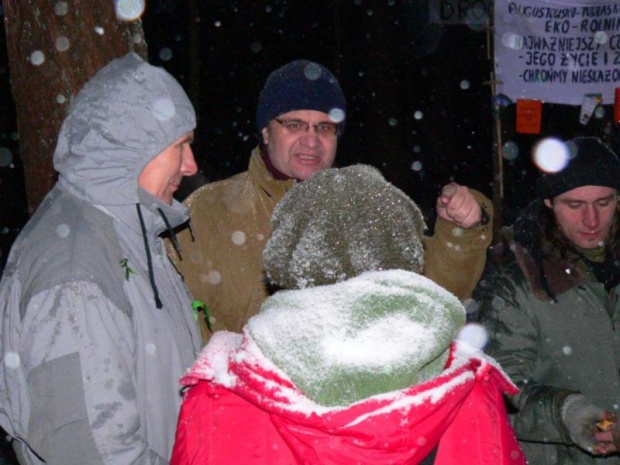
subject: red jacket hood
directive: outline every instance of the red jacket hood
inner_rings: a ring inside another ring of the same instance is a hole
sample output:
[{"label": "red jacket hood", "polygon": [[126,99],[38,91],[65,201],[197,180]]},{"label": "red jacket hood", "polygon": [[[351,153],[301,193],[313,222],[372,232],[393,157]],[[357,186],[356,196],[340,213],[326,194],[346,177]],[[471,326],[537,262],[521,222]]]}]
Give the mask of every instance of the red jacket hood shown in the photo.
[{"label": "red jacket hood", "polygon": [[268,413],[272,423],[298,463],[317,464],[414,464],[422,460],[439,444],[435,464],[474,464],[479,465],[524,464],[525,460],[509,425],[503,403],[502,394],[514,394],[519,391],[492,359],[463,343],[453,342],[447,367],[441,375],[425,383],[402,390],[373,396],[348,406],[334,407],[321,406],[308,399],[280,370],[264,357],[248,332],[243,335],[222,332],[215,334],[197,362],[181,381],[184,387],[206,382],[207,393],[214,396],[226,391],[240,397],[251,405]]}]

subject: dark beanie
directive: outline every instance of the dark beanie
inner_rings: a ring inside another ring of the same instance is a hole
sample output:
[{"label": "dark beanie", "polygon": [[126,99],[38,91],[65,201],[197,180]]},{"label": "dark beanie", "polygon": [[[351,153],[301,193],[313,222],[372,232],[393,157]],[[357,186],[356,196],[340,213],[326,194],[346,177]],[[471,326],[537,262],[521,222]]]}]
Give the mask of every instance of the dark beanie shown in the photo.
[{"label": "dark beanie", "polygon": [[400,269],[421,273],[423,266],[423,252],[422,237],[425,226],[423,216],[415,203],[403,192],[385,180],[378,170],[366,165],[354,165],[346,168],[322,170],[303,182],[296,184],[277,205],[272,216],[273,233],[266,245],[263,255],[266,273],[270,282],[284,289],[297,289],[337,283],[369,271]]},{"label": "dark beanie", "polygon": [[270,74],[260,94],[256,114],[257,127],[259,132],[274,118],[287,112],[299,110],[314,110],[329,114],[333,110],[341,110],[342,119],[341,128],[346,114],[346,101],[338,82],[332,73],[326,68],[319,64],[306,60],[296,60],[285,65]]},{"label": "dark beanie", "polygon": [[567,166],[559,172],[553,173],[542,173],[537,180],[537,193],[539,198],[546,199],[551,199],[559,195],[576,188],[590,185],[610,187],[620,191],[620,161],[617,156],[608,145],[604,144],[598,137],[580,137],[566,141],[570,154]]}]

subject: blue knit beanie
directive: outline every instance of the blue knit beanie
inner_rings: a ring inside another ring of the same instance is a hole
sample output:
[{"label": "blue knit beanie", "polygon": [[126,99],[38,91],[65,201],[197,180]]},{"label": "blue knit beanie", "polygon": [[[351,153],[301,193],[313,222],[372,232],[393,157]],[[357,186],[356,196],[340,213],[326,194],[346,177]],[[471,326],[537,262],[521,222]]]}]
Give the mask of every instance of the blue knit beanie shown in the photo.
[{"label": "blue knit beanie", "polygon": [[346,100],[337,80],[328,69],[317,63],[306,60],[296,60],[285,65],[270,74],[260,94],[256,114],[257,127],[260,132],[274,118],[287,112],[299,110],[314,110],[329,114],[335,121],[340,123],[340,135],[342,132],[346,110]]}]

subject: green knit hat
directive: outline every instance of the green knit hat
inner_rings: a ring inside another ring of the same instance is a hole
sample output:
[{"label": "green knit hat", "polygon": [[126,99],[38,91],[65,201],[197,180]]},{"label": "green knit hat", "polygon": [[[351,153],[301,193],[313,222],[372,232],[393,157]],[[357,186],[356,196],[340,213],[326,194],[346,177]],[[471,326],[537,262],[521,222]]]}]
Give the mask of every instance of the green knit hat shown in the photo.
[{"label": "green knit hat", "polygon": [[378,170],[366,165],[355,165],[345,168],[324,170],[316,173],[309,179],[294,186],[277,205],[272,217],[273,232],[263,254],[266,273],[270,282],[284,289],[296,289],[338,283],[367,271],[399,269],[421,273],[423,266],[423,251],[422,236],[425,225],[422,213],[414,202],[400,190],[385,180]]},{"label": "green knit hat", "polygon": [[280,290],[265,301],[260,312],[249,320],[247,328],[263,354],[285,373],[310,399],[323,406],[345,406],[377,394],[400,390],[429,380],[442,372],[449,356],[449,347],[458,330],[465,322],[465,309],[454,295],[421,275],[400,269],[365,273],[340,283],[297,290]]}]

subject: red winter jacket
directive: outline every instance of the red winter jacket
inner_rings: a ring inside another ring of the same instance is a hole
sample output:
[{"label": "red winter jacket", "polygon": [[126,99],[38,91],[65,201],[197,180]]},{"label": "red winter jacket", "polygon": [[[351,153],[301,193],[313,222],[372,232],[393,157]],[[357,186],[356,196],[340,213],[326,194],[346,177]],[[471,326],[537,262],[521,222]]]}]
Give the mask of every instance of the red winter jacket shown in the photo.
[{"label": "red winter jacket", "polygon": [[516,394],[517,389],[491,359],[461,343],[453,343],[448,366],[441,375],[423,384],[399,391],[374,396],[345,407],[323,407],[312,402],[300,392],[285,374],[264,357],[247,332],[242,335],[223,332],[215,334],[190,372],[182,380],[182,384],[190,387],[185,396],[179,420],[171,464],[260,465],[324,464],[329,465],[418,464],[439,444],[435,465],[523,465],[525,460],[509,424],[502,397],[503,393]]}]

